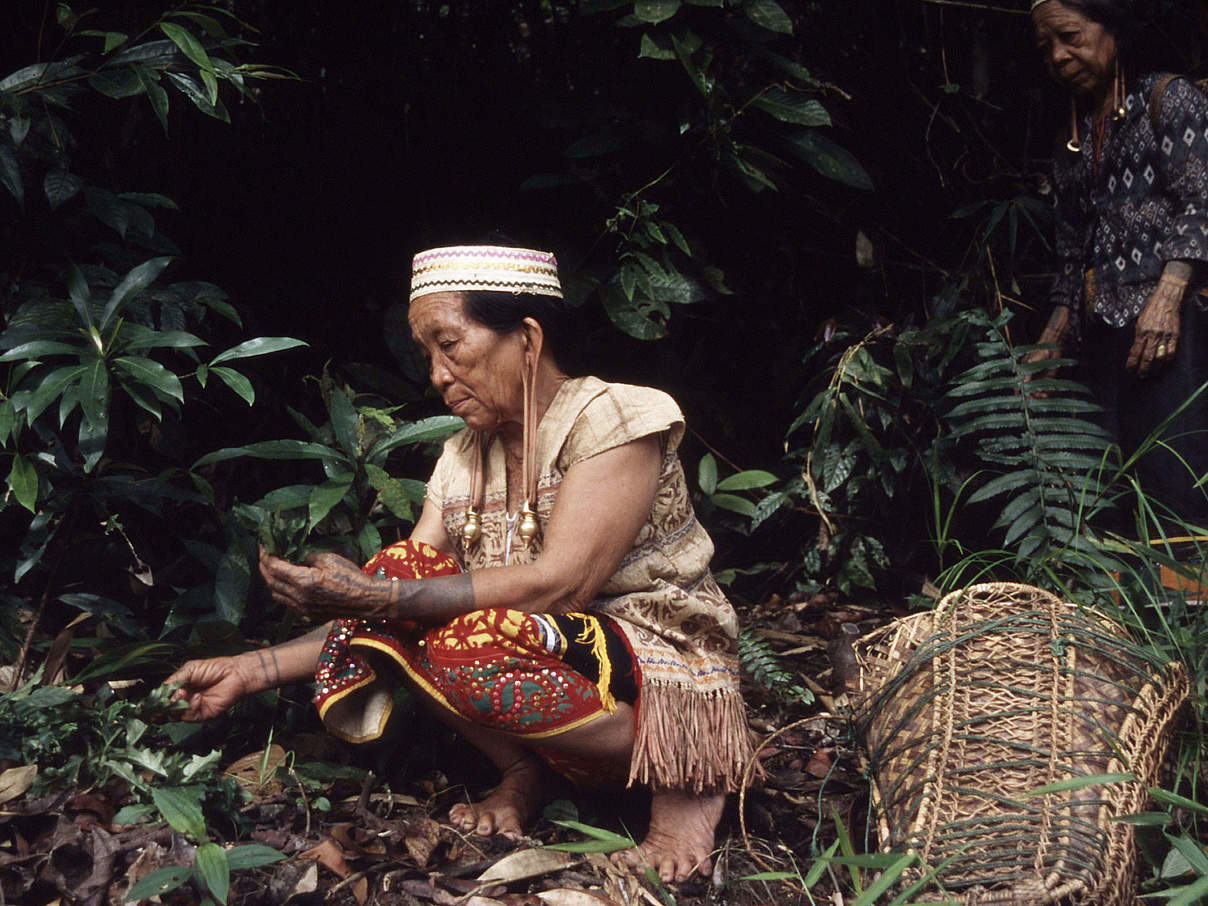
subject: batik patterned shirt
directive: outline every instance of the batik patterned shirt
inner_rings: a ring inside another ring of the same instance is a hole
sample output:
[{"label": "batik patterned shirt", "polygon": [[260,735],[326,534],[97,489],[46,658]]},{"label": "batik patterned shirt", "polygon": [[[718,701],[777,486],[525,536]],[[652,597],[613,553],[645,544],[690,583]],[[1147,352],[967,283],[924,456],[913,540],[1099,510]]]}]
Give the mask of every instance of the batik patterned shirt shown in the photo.
[{"label": "batik patterned shirt", "polygon": [[1082,308],[1085,271],[1094,269],[1094,292],[1090,311],[1109,324],[1120,327],[1134,320],[1152,293],[1166,263],[1171,260],[1208,261],[1208,98],[1186,79],[1171,80],[1162,97],[1156,133],[1149,112],[1151,93],[1158,74],[1139,77],[1125,99],[1125,117],[1117,123],[1109,117],[1096,164],[1094,124],[1089,114],[1078,123],[1082,149],[1075,153],[1060,147],[1054,161],[1058,270],[1051,296],[1054,305],[1068,305],[1075,319]]}]

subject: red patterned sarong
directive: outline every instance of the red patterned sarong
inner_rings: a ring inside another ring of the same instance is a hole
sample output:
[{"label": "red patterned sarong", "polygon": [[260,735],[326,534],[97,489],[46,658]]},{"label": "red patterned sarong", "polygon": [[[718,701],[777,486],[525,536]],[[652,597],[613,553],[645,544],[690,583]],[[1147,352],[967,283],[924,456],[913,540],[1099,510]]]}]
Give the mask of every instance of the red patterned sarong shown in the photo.
[{"label": "red patterned sarong", "polygon": [[[576,780],[601,772],[601,766],[571,761],[537,742],[578,727],[614,710],[617,698],[636,705],[638,681],[628,643],[609,618],[587,614],[548,615],[505,609],[469,612],[442,626],[430,628],[384,620],[336,620],[322,651],[317,668],[315,704],[329,732],[357,743],[380,737],[391,710],[394,684],[401,673],[441,707],[477,725],[523,739],[558,771]],[[365,573],[394,581],[459,573],[456,562],[423,543],[402,541],[376,554],[362,567]]]}]

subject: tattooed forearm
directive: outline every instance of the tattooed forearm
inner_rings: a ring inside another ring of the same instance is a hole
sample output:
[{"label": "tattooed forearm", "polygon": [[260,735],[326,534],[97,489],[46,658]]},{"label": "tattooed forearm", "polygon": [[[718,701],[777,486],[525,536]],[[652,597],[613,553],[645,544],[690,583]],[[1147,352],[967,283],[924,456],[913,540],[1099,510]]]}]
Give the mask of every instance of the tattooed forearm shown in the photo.
[{"label": "tattooed forearm", "polygon": [[383,615],[395,620],[411,620],[424,624],[439,624],[476,609],[471,577],[467,572],[458,575],[425,578],[418,580],[405,580],[390,582],[389,602]]},{"label": "tattooed forearm", "polygon": [[275,683],[270,673],[267,661],[265,655],[265,650],[259,649],[255,652],[264,681],[271,688]]}]

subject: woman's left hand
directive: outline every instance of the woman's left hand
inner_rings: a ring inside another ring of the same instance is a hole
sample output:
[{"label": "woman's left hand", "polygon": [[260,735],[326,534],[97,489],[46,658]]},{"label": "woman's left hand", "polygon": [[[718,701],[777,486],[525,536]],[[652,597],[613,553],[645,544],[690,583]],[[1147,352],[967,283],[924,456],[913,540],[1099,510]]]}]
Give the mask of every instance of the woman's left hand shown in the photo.
[{"label": "woman's left hand", "polygon": [[308,556],[304,565],[294,564],[269,554],[262,548],[260,552],[259,570],[274,598],[295,611],[314,620],[355,617],[368,618],[381,614],[390,604],[389,583],[366,576],[351,560],[329,553]]},{"label": "woman's left hand", "polygon": [[1126,368],[1143,379],[1153,370],[1163,367],[1173,359],[1177,350],[1180,330],[1180,312],[1188,281],[1184,278],[1164,272],[1157,286],[1136,320],[1134,338],[1126,363]]}]

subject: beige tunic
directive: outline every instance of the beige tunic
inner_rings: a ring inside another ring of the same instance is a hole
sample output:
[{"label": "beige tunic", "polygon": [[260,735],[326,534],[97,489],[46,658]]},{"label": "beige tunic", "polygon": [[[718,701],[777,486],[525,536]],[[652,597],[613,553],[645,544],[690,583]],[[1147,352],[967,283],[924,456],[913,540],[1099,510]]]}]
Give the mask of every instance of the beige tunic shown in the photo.
[{"label": "beige tunic", "polygon": [[[708,570],[714,546],[692,510],[684,473],[676,452],[684,431],[683,416],[670,396],[650,388],[608,383],[589,377],[568,380],[561,386],[539,424],[537,434],[538,499],[536,507],[540,524],[546,525],[565,473],[576,463],[623,444],[655,434],[662,436],[664,454],[655,500],[631,550],[590,609],[616,619],[630,643],[642,674],[630,781],[677,789],[734,791],[752,750],[738,685],[737,616]],[[474,435],[468,429],[448,439],[428,487],[428,497],[439,509],[456,556],[467,570],[534,561],[543,547],[540,533],[528,551],[508,532],[506,475],[502,445],[492,440],[487,446],[482,537],[466,550],[460,537],[470,496]]]}]

